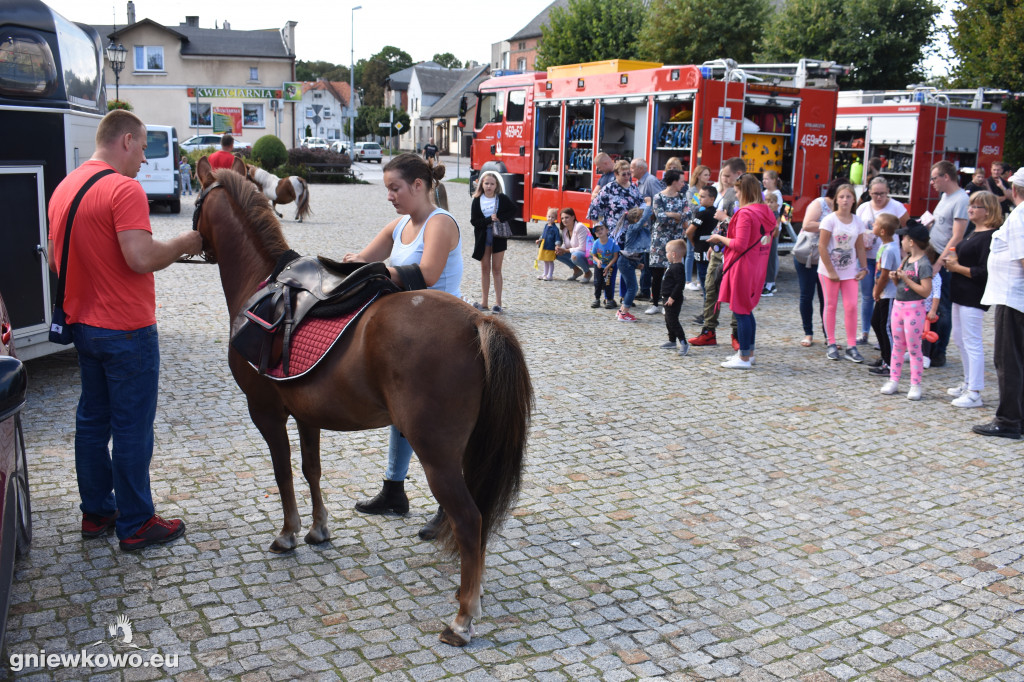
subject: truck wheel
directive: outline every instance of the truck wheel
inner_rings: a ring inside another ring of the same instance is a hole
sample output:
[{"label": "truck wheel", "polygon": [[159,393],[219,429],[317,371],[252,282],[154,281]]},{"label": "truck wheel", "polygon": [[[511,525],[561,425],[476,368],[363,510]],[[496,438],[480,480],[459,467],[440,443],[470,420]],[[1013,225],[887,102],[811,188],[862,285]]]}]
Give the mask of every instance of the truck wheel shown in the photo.
[{"label": "truck wheel", "polygon": [[181,202],[179,198],[168,202],[169,209],[172,214],[180,214],[181,210]]},{"label": "truck wheel", "polygon": [[27,468],[27,461],[25,451],[23,433],[19,417],[15,424],[15,440],[16,478],[14,482],[16,518],[16,553],[20,556],[26,555],[29,551],[32,538],[32,531],[31,508]]}]

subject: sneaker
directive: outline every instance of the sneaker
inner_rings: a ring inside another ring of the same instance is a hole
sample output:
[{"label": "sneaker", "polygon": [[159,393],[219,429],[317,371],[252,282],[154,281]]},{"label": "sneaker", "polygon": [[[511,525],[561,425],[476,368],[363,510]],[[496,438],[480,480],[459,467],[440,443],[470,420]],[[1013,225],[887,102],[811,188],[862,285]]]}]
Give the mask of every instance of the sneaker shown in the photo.
[{"label": "sneaker", "polygon": [[898,383],[892,380],[887,380],[882,386],[880,390],[881,393],[887,395],[892,395],[896,393],[898,389]]},{"label": "sneaker", "polygon": [[601,303],[600,299],[596,299],[591,305],[590,307],[594,309],[596,309],[601,307]]},{"label": "sneaker", "polygon": [[605,301],[604,306],[605,309],[616,310],[620,307],[617,305],[613,298]]},{"label": "sneaker", "polygon": [[864,362],[864,359],[857,349],[856,347],[850,347],[846,349],[844,355],[845,359],[859,364]]},{"label": "sneaker", "polygon": [[684,288],[691,291],[701,291],[701,285],[697,282],[691,281],[686,284]]},{"label": "sneaker", "polygon": [[567,279],[567,281],[577,281],[583,273],[582,269],[577,266],[574,266],[573,273]]},{"label": "sneaker", "polygon": [[932,361],[930,357],[924,355],[923,360],[923,368],[925,369],[929,369],[932,365]]},{"label": "sneaker", "polygon": [[616,315],[616,320],[622,322],[638,322],[637,318],[627,311],[619,310]]},{"label": "sneaker", "polygon": [[[748,360],[751,366],[756,366],[756,357],[753,355],[751,355]],[[737,351],[731,358],[741,359],[739,351]]]},{"label": "sneaker", "polygon": [[772,297],[774,294],[774,288],[772,287],[765,286],[760,294],[762,298],[768,297]]},{"label": "sneaker", "polygon": [[961,382],[958,386],[947,389],[946,394],[955,398],[962,396],[967,390],[967,385],[965,382]]},{"label": "sneaker", "polygon": [[692,321],[693,323],[703,327],[703,321],[704,323],[703,316],[700,314],[693,316]]},{"label": "sneaker", "polygon": [[688,340],[688,343],[693,346],[713,346],[717,345],[716,334],[714,330],[711,330],[704,328],[698,336]]},{"label": "sneaker", "polygon": [[486,311],[487,307],[482,305],[481,303],[474,301],[473,303],[472,301],[472,306],[476,309],[482,311]]},{"label": "sneaker", "polygon": [[502,307],[497,305],[496,305],[492,307],[492,313],[499,314],[503,313],[504,312]]},{"label": "sneaker", "polygon": [[921,400],[922,396],[922,390],[920,385],[911,385],[907,395],[907,399],[915,401]]},{"label": "sneaker", "polygon": [[827,359],[837,361],[841,359],[840,353],[836,344],[830,344],[827,346],[826,355]]},{"label": "sneaker", "polygon": [[119,516],[119,511],[115,511],[113,515],[109,516],[102,516],[97,514],[83,513],[81,532],[82,537],[88,539],[99,537],[108,533],[114,528],[116,518]]},{"label": "sneaker", "polygon": [[736,351],[740,350],[739,344],[737,336],[733,333],[731,336],[731,345],[733,350]]},{"label": "sneaker", "polygon": [[140,529],[127,538],[120,540],[119,545],[122,551],[133,552],[155,544],[163,544],[175,540],[185,532],[185,523],[180,519],[165,520],[156,514],[142,525]]},{"label": "sneaker", "polygon": [[979,393],[975,391],[965,391],[962,395],[951,401],[951,404],[956,407],[965,408],[975,408],[982,407],[983,403]]},{"label": "sneaker", "polygon": [[680,357],[685,356],[689,353],[690,345],[685,339],[680,339],[678,343],[679,347],[678,353]]},{"label": "sneaker", "polygon": [[857,345],[864,345],[868,344],[868,334],[866,332],[858,336],[856,341]]},{"label": "sneaker", "polygon": [[585,273],[580,281],[584,284],[589,284],[591,281],[593,276],[592,272],[589,271]]},{"label": "sneaker", "polygon": [[753,365],[749,360],[745,361],[737,356],[732,356],[726,361],[721,363],[722,368],[737,369],[751,369]]},{"label": "sneaker", "polygon": [[884,359],[880,357],[875,359],[868,363],[868,367],[874,368],[881,367],[884,363]]},{"label": "sneaker", "polygon": [[653,305],[645,309],[644,314],[648,315],[652,315],[657,314],[661,312],[661,308],[657,305]]},{"label": "sneaker", "polygon": [[890,367],[883,362],[882,366],[874,367],[870,367],[868,370],[869,374],[880,376],[888,376],[890,373]]},{"label": "sneaker", "polygon": [[1007,438],[1017,440],[1021,438],[1021,434],[1020,430],[1011,430],[1006,427],[1000,425],[993,421],[990,424],[976,425],[971,428],[973,432],[980,435]]},{"label": "sneaker", "polygon": [[677,349],[677,343],[672,341],[667,341],[659,346],[659,348],[668,350],[669,349]]}]

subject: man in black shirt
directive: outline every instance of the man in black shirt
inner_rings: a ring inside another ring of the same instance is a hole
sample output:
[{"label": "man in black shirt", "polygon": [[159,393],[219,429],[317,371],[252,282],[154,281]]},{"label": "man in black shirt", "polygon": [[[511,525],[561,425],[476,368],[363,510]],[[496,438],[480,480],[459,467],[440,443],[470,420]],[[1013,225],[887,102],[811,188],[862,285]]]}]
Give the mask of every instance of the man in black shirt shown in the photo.
[{"label": "man in black shirt", "polygon": [[434,143],[434,139],[432,136],[429,140],[428,144],[423,147],[423,153],[424,159],[428,161],[432,160],[436,160],[438,152],[438,147]]}]

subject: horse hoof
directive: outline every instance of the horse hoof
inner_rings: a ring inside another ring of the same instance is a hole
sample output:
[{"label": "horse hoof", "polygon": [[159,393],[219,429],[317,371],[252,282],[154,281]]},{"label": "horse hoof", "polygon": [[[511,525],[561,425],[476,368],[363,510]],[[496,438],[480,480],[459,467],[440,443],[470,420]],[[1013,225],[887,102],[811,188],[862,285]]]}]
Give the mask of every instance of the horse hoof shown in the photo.
[{"label": "horse hoof", "polygon": [[316,545],[321,544],[330,540],[330,533],[328,529],[324,528],[325,529],[317,530],[311,529],[306,535],[304,539],[307,544]]},{"label": "horse hoof", "polygon": [[296,545],[293,537],[290,542],[278,537],[271,545],[269,549],[271,553],[280,554],[290,552],[294,550]]},{"label": "horse hoof", "polygon": [[440,634],[440,640],[445,643],[453,646],[462,647],[470,643],[470,639],[463,638],[463,636],[457,633],[449,626]]}]

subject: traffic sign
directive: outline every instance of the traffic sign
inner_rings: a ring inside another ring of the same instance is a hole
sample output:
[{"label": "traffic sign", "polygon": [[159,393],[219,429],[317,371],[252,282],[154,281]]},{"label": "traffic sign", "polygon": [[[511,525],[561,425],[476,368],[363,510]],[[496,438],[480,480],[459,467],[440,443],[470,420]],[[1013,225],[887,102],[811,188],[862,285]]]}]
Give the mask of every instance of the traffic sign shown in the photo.
[{"label": "traffic sign", "polygon": [[387,128],[391,127],[391,124],[387,122],[382,122],[378,123],[378,128]]},{"label": "traffic sign", "polygon": [[401,131],[404,126],[400,121],[394,124],[395,129],[399,131]]}]

